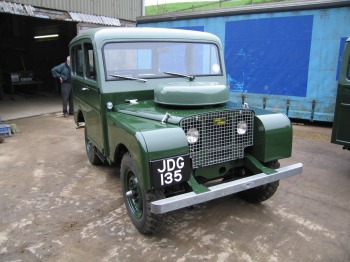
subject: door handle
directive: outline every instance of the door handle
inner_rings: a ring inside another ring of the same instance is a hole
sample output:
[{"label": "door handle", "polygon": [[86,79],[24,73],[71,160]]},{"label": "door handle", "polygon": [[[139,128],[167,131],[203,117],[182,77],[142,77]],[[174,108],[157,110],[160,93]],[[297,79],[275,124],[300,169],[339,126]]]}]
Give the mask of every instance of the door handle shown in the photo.
[{"label": "door handle", "polygon": [[90,90],[88,89],[90,88],[84,87],[80,90],[85,91]]}]

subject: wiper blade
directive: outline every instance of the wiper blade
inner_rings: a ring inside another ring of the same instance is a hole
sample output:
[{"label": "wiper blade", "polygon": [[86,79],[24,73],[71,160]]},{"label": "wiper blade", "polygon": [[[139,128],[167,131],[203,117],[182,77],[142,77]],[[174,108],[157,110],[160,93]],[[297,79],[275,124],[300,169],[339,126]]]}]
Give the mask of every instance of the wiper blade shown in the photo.
[{"label": "wiper blade", "polygon": [[184,77],[189,79],[189,81],[193,81],[195,78],[196,77],[191,75],[187,75],[171,72],[164,72],[164,74],[167,74],[175,76]]},{"label": "wiper blade", "polygon": [[128,80],[133,80],[141,82],[147,82],[147,80],[145,79],[138,78],[126,76],[119,75],[113,74],[108,75],[114,77],[115,77]]}]

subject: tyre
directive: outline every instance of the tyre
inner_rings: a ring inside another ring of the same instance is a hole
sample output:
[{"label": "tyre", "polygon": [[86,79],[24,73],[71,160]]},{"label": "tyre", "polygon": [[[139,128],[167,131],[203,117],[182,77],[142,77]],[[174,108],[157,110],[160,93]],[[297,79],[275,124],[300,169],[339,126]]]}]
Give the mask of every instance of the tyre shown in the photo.
[{"label": "tyre", "polygon": [[143,234],[150,234],[155,232],[161,227],[163,215],[157,215],[150,212],[150,202],[157,200],[164,198],[164,194],[161,190],[157,190],[152,192],[146,192],[141,186],[139,182],[140,178],[136,171],[135,165],[131,157],[130,153],[125,153],[122,159],[120,172],[123,195],[125,204],[130,218],[135,227]]},{"label": "tyre", "polygon": [[88,140],[87,133],[87,128],[85,125],[84,135],[85,133],[85,146],[87,155],[89,162],[93,165],[100,165],[102,164],[102,160],[98,157],[97,153],[97,149],[89,139]]},{"label": "tyre", "polygon": [[[251,203],[259,203],[264,201],[268,199],[273,196],[275,192],[276,192],[279,185],[279,181],[276,181],[263,185],[250,189],[237,193],[237,197],[238,196],[245,201]],[[273,161],[271,162],[265,163],[266,166],[275,169],[280,167],[280,165],[278,161]]]}]

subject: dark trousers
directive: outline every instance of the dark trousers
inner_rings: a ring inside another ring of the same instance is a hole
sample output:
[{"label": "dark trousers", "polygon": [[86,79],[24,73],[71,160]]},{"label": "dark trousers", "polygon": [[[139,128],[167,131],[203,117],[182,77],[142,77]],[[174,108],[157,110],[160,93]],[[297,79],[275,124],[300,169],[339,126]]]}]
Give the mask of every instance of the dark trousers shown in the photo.
[{"label": "dark trousers", "polygon": [[67,106],[68,101],[69,103],[69,114],[73,114],[74,112],[73,100],[72,89],[71,83],[67,82],[63,82],[61,85],[61,94],[63,110],[63,113],[68,113]]}]

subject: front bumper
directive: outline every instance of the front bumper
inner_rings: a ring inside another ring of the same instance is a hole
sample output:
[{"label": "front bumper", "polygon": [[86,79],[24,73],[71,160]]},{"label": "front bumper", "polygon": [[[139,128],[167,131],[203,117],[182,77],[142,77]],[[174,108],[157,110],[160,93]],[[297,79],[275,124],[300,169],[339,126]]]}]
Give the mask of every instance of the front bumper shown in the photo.
[{"label": "front bumper", "polygon": [[276,169],[277,173],[269,174],[261,173],[251,176],[247,177],[237,180],[212,186],[208,188],[210,191],[198,194],[191,192],[151,202],[151,212],[157,214],[161,214],[186,207],[205,202],[222,197],[243,191],[252,188],[286,178],[292,176],[302,173],[303,163],[298,163],[292,165]]}]

